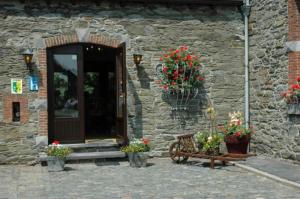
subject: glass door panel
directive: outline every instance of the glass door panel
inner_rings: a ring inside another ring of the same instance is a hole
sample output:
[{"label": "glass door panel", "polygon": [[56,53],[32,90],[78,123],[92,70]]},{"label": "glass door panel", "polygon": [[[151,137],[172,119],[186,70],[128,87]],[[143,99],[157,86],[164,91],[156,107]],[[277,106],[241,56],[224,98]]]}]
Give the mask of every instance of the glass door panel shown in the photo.
[{"label": "glass door panel", "polygon": [[78,88],[77,84],[78,80],[77,59],[77,55],[66,55],[54,54],[53,59],[54,57],[54,80],[53,78],[54,84],[54,114],[55,118],[79,118],[78,101]]}]

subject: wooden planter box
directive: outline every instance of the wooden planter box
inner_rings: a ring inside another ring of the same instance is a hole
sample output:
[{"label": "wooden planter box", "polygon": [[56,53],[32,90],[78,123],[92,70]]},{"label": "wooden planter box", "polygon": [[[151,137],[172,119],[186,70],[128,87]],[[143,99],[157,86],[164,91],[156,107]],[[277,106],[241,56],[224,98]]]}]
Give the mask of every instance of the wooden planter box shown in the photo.
[{"label": "wooden planter box", "polygon": [[300,115],[300,104],[298,103],[296,104],[288,104],[288,114],[293,115]]}]

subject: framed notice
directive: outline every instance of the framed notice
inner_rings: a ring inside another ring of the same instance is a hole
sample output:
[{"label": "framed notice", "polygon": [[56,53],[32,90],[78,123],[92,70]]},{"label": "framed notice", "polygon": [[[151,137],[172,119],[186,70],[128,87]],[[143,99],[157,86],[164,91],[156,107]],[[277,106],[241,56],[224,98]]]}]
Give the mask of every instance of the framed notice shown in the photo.
[{"label": "framed notice", "polygon": [[30,75],[32,76],[29,76],[29,90],[32,91],[38,91],[38,76],[34,75]]},{"label": "framed notice", "polygon": [[22,94],[22,79],[11,79],[11,93],[14,94]]}]

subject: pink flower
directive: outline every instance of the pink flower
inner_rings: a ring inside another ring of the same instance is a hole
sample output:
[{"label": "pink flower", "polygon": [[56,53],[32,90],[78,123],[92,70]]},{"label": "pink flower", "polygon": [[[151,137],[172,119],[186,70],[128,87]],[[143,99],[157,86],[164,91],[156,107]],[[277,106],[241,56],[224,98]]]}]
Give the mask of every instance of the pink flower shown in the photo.
[{"label": "pink flower", "polygon": [[52,145],[53,143],[53,145],[57,145],[61,143],[58,141],[53,141]]}]

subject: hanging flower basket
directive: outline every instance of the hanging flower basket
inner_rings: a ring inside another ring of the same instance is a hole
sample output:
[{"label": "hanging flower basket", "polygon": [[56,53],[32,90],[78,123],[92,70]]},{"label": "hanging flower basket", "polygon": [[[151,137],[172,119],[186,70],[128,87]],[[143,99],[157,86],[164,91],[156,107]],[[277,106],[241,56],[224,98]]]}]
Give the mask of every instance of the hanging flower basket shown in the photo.
[{"label": "hanging flower basket", "polygon": [[201,73],[202,65],[197,57],[192,53],[187,46],[181,46],[175,50],[171,49],[168,53],[165,54],[159,59],[164,63],[158,67],[157,70],[159,78],[159,83],[164,92],[168,92],[170,94],[175,94],[180,93],[184,95],[189,95],[189,92],[195,88],[200,86],[204,80],[202,72]]}]

